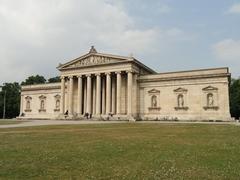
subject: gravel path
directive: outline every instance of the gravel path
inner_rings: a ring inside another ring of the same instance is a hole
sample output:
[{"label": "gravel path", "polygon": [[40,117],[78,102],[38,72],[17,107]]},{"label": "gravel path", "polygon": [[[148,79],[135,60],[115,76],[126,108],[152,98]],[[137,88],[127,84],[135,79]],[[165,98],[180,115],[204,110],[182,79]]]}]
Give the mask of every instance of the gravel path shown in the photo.
[{"label": "gravel path", "polygon": [[[8,128],[27,127],[36,126],[55,125],[66,125],[83,124],[103,124],[122,123],[129,123],[126,121],[92,121],[90,120],[86,121],[80,120],[82,121],[61,120],[23,120],[25,121],[18,124],[16,124],[0,125],[0,129],[3,128]],[[230,122],[177,122],[159,121],[140,121],[135,123],[142,123],[140,124],[148,123],[152,123],[171,124],[211,124],[216,125],[220,124],[225,125],[240,125],[240,123]],[[20,121],[22,120],[18,120],[16,121]]]},{"label": "gravel path", "polygon": [[37,126],[54,125],[64,125],[81,124],[101,124],[118,123],[127,123],[123,121],[89,121],[79,121],[61,120],[27,120],[29,121],[23,120],[25,121],[18,124],[0,125],[0,129],[3,128],[8,128],[25,127]]}]

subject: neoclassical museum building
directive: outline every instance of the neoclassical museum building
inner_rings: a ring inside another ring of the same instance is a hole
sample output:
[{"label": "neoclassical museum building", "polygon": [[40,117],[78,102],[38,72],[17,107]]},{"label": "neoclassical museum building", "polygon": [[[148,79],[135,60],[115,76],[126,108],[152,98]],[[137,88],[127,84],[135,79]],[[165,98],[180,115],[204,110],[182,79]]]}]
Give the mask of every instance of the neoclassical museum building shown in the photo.
[{"label": "neoclassical museum building", "polygon": [[158,73],[145,65],[133,57],[126,57],[122,56],[98,53],[93,46],[88,53],[64,64],[60,64],[57,69],[60,71],[61,83],[56,83],[22,86],[21,99],[20,118],[37,119],[83,119],[86,114],[91,114],[92,119],[106,120],[175,120],[196,121],[211,120],[230,121],[229,102],[229,84],[230,74],[228,68],[223,68],[205,69],[186,71],[162,73]]}]

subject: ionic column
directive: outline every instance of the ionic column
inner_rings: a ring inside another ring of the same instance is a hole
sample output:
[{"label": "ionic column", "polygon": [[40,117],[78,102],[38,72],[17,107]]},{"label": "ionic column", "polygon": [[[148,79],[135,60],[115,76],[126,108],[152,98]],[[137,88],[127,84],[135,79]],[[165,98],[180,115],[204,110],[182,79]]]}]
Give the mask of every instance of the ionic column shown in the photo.
[{"label": "ionic column", "polygon": [[116,83],[115,78],[112,77],[112,113],[115,114],[116,114]]},{"label": "ionic column", "polygon": [[82,77],[80,74],[78,77],[78,102],[77,100],[78,104],[78,109],[77,113],[80,114],[82,114],[82,104],[83,102],[82,101],[83,97],[82,99],[83,95],[83,91],[82,93],[83,90]]},{"label": "ionic column", "polygon": [[92,80],[93,82],[92,86],[93,84],[92,91],[92,97],[93,95],[92,100],[92,114],[94,114],[95,116],[96,112],[96,80],[95,79]]},{"label": "ionic column", "polygon": [[84,82],[84,113],[86,113],[86,108],[87,110],[86,106],[87,108],[87,81],[85,77]]},{"label": "ionic column", "polygon": [[70,76],[69,79],[70,79],[69,90],[69,114],[72,115],[73,115],[73,76]]},{"label": "ionic column", "polygon": [[106,114],[108,115],[110,113],[111,109],[111,75],[110,73],[106,73]]},{"label": "ionic column", "polygon": [[91,105],[92,93],[91,88],[92,90],[91,79],[91,75],[89,75],[91,74],[87,75],[87,110],[86,108],[87,113],[91,113],[92,112]]},{"label": "ionic column", "polygon": [[116,112],[118,115],[121,114],[121,80],[122,82],[121,72],[116,72],[117,76],[117,105]]},{"label": "ionic column", "polygon": [[106,81],[104,77],[102,80],[102,114],[105,114],[106,112]]},{"label": "ionic column", "polygon": [[60,113],[63,114],[65,113],[65,77],[61,77],[61,100]]},{"label": "ionic column", "polygon": [[96,115],[100,115],[101,109],[101,78],[100,74],[96,74]]},{"label": "ionic column", "polygon": [[128,115],[132,115],[132,89],[133,79],[133,75],[131,71],[126,72],[128,73],[128,77],[126,78],[128,78],[127,83],[128,81],[128,89],[127,87],[128,91],[128,104],[127,113]]}]

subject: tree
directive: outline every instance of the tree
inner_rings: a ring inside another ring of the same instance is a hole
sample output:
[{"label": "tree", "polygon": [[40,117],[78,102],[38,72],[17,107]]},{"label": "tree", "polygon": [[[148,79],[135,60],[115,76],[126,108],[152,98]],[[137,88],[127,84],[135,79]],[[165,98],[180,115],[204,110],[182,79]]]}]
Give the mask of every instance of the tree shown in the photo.
[{"label": "tree", "polygon": [[46,83],[46,79],[42,76],[38,75],[34,76],[32,76],[28,77],[25,81],[20,84],[23,85],[31,85],[38,84],[42,84]]},{"label": "tree", "polygon": [[6,104],[6,110],[5,117],[8,118],[14,118],[18,116],[19,115],[20,105],[20,87],[19,83],[15,82],[13,83],[5,83],[2,88],[2,90],[0,93],[0,118],[4,117],[3,116],[4,100],[4,96],[6,92],[6,101],[5,106]]},{"label": "tree", "polygon": [[231,116],[237,118],[239,118],[240,116],[240,79],[232,79],[230,87],[230,106]]},{"label": "tree", "polygon": [[59,76],[55,76],[57,77],[49,78],[48,81],[49,83],[53,83],[60,82],[61,81]]}]

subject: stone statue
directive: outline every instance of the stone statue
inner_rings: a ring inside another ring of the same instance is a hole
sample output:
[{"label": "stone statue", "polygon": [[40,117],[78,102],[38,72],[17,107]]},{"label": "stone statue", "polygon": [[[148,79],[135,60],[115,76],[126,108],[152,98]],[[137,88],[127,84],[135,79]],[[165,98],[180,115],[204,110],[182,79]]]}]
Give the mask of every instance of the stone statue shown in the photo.
[{"label": "stone statue", "polygon": [[152,96],[152,107],[155,107],[153,108],[157,107],[157,96],[153,95],[155,96]]},{"label": "stone statue", "polygon": [[40,109],[43,110],[44,108],[44,104],[45,106],[44,101],[45,100],[41,100]]},{"label": "stone statue", "polygon": [[178,107],[184,107],[184,99],[182,94],[181,93],[178,97]]},{"label": "stone statue", "polygon": [[29,110],[30,110],[31,106],[30,108],[30,101],[28,100],[26,104],[26,109]]},{"label": "stone statue", "polygon": [[212,95],[211,93],[207,95],[207,105],[210,107],[214,105],[214,101],[213,94]]},{"label": "stone statue", "polygon": [[57,100],[56,103],[56,109],[59,109],[60,107],[60,100]]}]

